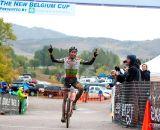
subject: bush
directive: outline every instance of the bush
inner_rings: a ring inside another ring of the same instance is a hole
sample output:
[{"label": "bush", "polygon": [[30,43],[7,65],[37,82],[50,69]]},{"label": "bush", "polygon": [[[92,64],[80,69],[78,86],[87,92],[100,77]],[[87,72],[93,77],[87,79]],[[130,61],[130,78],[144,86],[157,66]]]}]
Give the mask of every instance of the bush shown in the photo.
[{"label": "bush", "polygon": [[36,78],[36,73],[35,72],[31,72],[31,74],[32,78]]},{"label": "bush", "polygon": [[44,74],[49,75],[50,75],[50,72],[48,68],[45,68],[43,71]]}]

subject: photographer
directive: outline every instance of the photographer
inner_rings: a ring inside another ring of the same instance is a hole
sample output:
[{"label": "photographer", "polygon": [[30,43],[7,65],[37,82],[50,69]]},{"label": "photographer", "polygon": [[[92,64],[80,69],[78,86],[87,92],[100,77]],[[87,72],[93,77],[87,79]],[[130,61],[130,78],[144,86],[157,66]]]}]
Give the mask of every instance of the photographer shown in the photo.
[{"label": "photographer", "polygon": [[117,81],[121,83],[125,82],[124,81],[128,82],[137,81],[141,81],[141,72],[139,68],[139,62],[138,64],[137,59],[135,55],[128,55],[125,61],[124,62],[127,67],[128,65],[128,70],[123,74],[119,73],[121,74],[117,75]]}]

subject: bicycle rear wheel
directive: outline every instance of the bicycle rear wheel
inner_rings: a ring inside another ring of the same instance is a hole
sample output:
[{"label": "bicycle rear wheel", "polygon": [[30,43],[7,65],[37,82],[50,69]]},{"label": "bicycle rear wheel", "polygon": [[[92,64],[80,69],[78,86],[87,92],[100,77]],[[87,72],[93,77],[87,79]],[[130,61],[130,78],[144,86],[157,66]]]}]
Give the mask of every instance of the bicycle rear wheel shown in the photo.
[{"label": "bicycle rear wheel", "polygon": [[67,104],[66,102],[67,107],[66,120],[66,127],[69,128],[70,120],[70,106],[71,108],[70,103],[70,99],[67,99]]}]

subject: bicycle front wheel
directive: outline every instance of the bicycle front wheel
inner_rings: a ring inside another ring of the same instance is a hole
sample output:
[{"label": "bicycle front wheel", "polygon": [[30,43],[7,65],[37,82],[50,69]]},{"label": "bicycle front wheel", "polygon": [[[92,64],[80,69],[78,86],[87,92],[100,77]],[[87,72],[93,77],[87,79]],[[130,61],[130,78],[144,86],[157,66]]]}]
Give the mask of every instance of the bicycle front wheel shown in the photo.
[{"label": "bicycle front wheel", "polygon": [[70,109],[71,105],[70,107],[71,102],[70,104],[70,99],[68,99],[66,104],[67,106],[66,121],[66,127],[69,128],[70,120]]}]

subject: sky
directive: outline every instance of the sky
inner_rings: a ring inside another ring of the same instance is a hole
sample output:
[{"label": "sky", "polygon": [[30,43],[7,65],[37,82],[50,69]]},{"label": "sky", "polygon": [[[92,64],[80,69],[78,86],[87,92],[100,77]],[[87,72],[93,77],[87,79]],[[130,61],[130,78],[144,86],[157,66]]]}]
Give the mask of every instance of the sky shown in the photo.
[{"label": "sky", "polygon": [[160,9],[133,8],[123,7],[118,7],[98,6],[97,6],[76,5],[75,10],[75,15],[71,16],[67,16],[45,15],[27,15],[8,13],[4,13],[0,12],[0,17],[4,18],[5,21],[29,27],[41,27],[61,32],[70,35],[84,37],[101,37],[112,38],[120,40],[150,40],[158,38],[160,38]]}]

